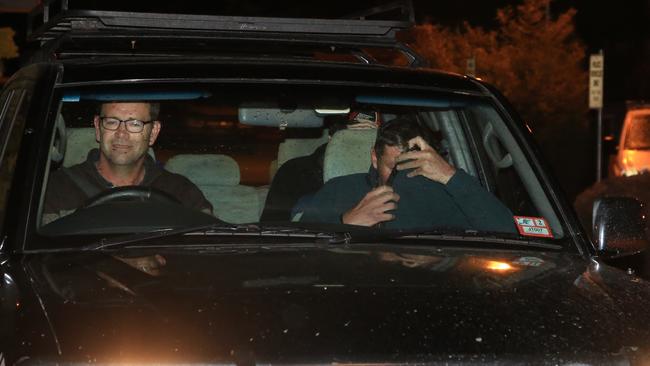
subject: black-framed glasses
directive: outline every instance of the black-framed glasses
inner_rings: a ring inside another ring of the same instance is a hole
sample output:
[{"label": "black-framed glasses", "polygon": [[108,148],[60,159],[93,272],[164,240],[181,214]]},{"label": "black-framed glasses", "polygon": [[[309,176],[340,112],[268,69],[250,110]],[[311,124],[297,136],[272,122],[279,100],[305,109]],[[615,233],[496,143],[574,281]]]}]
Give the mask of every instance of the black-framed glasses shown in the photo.
[{"label": "black-framed glasses", "polygon": [[124,123],[125,127],[128,132],[134,133],[138,133],[143,131],[145,125],[154,121],[150,120],[151,121],[143,121],[135,119],[121,120],[117,118],[113,117],[99,116],[102,127],[107,130],[118,130],[121,123]]}]

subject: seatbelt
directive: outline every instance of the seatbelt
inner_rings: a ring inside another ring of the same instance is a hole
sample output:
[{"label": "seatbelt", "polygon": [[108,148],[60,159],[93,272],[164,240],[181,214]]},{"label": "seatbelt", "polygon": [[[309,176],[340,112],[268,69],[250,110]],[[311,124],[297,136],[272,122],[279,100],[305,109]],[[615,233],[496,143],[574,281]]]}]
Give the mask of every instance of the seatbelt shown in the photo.
[{"label": "seatbelt", "polygon": [[78,171],[71,169],[63,169],[63,171],[77,186],[86,196],[88,198],[94,197],[102,191],[96,186],[92,184]]}]

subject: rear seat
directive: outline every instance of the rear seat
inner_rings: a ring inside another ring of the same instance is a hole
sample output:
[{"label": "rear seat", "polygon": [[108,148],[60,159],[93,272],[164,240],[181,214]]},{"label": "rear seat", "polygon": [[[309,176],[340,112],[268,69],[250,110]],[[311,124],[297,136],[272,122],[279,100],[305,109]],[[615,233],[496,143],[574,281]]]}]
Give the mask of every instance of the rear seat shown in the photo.
[{"label": "rear seat", "polygon": [[237,162],[232,158],[226,155],[212,154],[179,154],[169,159],[165,166],[168,171],[184,175],[200,188],[213,207],[214,215],[220,219],[230,223],[246,223],[259,221],[260,212],[264,201],[260,201],[261,195],[255,187],[240,185],[240,171]]}]

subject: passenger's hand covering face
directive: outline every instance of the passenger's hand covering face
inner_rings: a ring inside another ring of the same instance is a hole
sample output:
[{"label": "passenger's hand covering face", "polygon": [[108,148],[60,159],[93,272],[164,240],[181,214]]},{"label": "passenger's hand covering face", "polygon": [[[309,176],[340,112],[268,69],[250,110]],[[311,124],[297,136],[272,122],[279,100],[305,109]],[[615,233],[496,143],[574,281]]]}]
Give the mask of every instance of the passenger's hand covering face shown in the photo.
[{"label": "passenger's hand covering face", "polygon": [[414,169],[406,175],[409,177],[423,176],[431,180],[444,184],[448,182],[455,173],[455,169],[446,161],[430,146],[419,136],[408,141],[409,147],[417,146],[420,150],[406,152],[398,155],[395,160],[397,165],[397,170]]}]

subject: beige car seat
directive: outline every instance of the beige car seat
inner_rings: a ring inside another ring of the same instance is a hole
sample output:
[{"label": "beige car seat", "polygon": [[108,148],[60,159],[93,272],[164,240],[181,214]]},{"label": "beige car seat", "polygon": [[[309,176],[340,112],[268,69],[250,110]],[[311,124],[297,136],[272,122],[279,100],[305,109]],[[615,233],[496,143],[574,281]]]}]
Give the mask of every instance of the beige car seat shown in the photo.
[{"label": "beige car seat", "polygon": [[264,203],[261,196],[256,188],[251,186],[240,185],[240,171],[237,163],[231,156],[215,154],[179,154],[169,159],[164,167],[169,171],[183,175],[199,187],[213,207],[213,212],[216,217],[230,223],[246,223],[259,221],[261,207]]},{"label": "beige car seat", "polygon": [[337,132],[333,135],[326,149],[324,160],[323,173],[323,181],[326,182],[333,178],[351,174],[368,172],[371,165],[370,153],[374,144],[377,133],[377,129],[365,129],[361,130],[345,129]]}]

